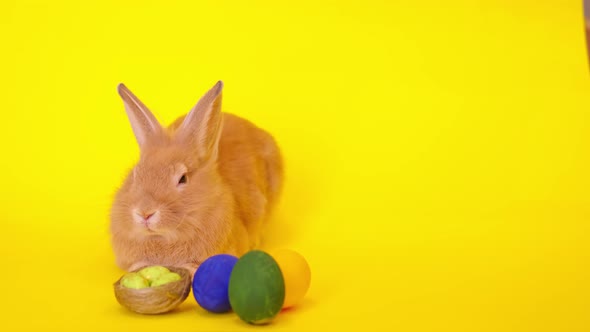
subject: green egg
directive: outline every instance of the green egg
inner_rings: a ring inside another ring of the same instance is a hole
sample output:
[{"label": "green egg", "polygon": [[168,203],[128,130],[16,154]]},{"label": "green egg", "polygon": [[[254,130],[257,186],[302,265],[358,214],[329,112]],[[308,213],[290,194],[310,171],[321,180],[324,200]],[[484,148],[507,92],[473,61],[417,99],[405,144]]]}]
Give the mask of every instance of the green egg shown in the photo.
[{"label": "green egg", "polygon": [[124,287],[134,289],[140,289],[149,287],[149,281],[144,278],[140,275],[136,273],[128,273],[121,278],[120,284]]},{"label": "green egg", "polygon": [[239,259],[233,268],[229,283],[229,298],[232,309],[240,318],[246,322],[253,324],[264,324],[270,322],[281,311],[285,296],[285,291],[284,280],[280,268],[273,258],[268,254],[262,251],[255,250],[247,253]]},{"label": "green egg", "polygon": [[137,273],[149,281],[153,281],[157,279],[161,276],[170,272],[166,267],[160,266],[150,266],[142,269]]},{"label": "green egg", "polygon": [[173,272],[169,272],[160,276],[160,277],[156,279],[151,282],[151,287],[155,287],[163,285],[172,282],[176,281],[181,280],[181,276],[178,274]]}]

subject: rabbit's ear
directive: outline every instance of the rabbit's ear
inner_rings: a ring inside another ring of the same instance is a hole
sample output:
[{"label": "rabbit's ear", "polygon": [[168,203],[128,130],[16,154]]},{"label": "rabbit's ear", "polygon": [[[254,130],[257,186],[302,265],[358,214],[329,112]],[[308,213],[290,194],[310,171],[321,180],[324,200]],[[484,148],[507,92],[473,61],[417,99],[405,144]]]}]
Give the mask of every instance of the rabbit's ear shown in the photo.
[{"label": "rabbit's ear", "polygon": [[165,132],[153,114],[124,84],[118,84],[118,91],[124,103],[125,109],[133,130],[135,137],[141,149],[150,141],[160,138]]},{"label": "rabbit's ear", "polygon": [[193,148],[198,154],[200,159],[213,159],[217,158],[218,145],[222,127],[222,120],[221,107],[223,82],[218,81],[215,86],[208,91],[198,102],[185,118],[178,130],[178,138]]}]

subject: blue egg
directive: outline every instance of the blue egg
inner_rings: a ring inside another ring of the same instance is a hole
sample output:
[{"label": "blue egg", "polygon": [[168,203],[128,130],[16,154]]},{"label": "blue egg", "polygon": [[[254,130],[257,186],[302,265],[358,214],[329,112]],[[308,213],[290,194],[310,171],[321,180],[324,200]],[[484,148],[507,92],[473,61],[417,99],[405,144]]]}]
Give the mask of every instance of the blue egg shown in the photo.
[{"label": "blue egg", "polygon": [[238,258],[234,256],[225,254],[221,254],[210,257],[201,264],[195,273],[193,281],[193,294],[198,304],[207,311],[215,313],[223,313],[231,310],[231,306],[229,300],[228,290],[230,277],[234,266],[237,262]]}]

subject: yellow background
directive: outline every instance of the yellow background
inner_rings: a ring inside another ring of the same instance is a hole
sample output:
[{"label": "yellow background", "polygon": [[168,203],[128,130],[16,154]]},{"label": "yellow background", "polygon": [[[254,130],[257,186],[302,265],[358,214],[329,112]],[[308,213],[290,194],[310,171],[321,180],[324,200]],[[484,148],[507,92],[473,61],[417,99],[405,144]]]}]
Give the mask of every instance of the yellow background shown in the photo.
[{"label": "yellow background", "polygon": [[0,7],[0,139],[1,143],[0,184],[0,304],[1,328],[118,331],[227,331],[251,329],[232,314],[214,316],[199,310],[192,296],[175,313],[154,317],[135,315],[117,305],[111,285],[123,272],[115,268],[108,237],[108,212],[113,193],[139,154],[115,86],[122,81],[166,123],[188,110],[217,79],[225,80],[224,109],[246,117],[273,133],[283,149],[288,169],[284,196],[265,247],[294,247],[308,258],[313,274],[311,290],[301,307],[283,314],[271,326],[279,330],[306,331],[311,329],[421,331],[590,331],[590,115],[590,96],[581,0],[387,1],[69,1],[46,1],[3,1]]}]

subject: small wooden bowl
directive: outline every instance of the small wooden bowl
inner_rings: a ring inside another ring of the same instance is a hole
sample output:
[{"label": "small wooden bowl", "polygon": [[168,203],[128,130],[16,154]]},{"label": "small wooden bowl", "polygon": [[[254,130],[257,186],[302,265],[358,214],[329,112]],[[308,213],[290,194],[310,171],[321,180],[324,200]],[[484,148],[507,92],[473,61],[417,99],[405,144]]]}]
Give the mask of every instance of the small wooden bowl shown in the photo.
[{"label": "small wooden bowl", "polygon": [[[165,266],[171,271],[181,275],[181,280],[172,282],[159,286],[140,289],[133,289],[124,287],[120,283],[122,277],[114,283],[115,297],[120,304],[132,311],[142,314],[159,314],[171,311],[179,305],[188,297],[191,287],[191,276],[188,270],[181,268]],[[137,272],[138,270],[131,272]]]}]

